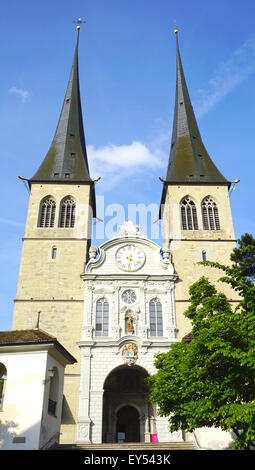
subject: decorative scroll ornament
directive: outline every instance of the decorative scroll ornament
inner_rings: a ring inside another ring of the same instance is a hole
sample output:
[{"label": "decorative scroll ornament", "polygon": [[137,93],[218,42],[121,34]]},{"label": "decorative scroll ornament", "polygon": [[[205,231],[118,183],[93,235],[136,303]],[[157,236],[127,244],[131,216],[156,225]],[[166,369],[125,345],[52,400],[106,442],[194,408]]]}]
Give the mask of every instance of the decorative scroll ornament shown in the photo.
[{"label": "decorative scroll ornament", "polygon": [[139,237],[146,238],[145,235],[140,232],[140,229],[138,225],[134,225],[132,221],[125,221],[121,226],[119,230],[119,233],[115,235],[115,238],[124,237],[132,237],[130,238]]},{"label": "decorative scroll ornament", "polygon": [[121,354],[122,358],[126,364],[130,366],[134,364],[136,361],[138,357],[138,348],[136,344],[134,343],[127,343],[123,346]]}]

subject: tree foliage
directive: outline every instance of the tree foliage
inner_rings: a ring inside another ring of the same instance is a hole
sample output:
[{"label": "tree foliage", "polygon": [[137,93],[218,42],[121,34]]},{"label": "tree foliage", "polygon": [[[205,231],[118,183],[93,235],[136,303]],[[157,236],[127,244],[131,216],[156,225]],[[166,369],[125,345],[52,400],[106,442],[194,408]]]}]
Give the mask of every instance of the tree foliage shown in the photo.
[{"label": "tree foliage", "polygon": [[254,280],[255,278],[255,238],[250,234],[246,233],[240,237],[242,238],[237,241],[239,246],[234,249],[232,254],[230,258],[236,265],[242,271],[243,275],[249,277]]},{"label": "tree foliage", "polygon": [[150,399],[158,404],[160,416],[169,416],[170,431],[184,430],[190,432],[196,428],[205,426],[209,427],[214,426],[227,431],[233,430],[236,436],[233,449],[248,449],[255,443],[255,286],[250,277],[244,276],[242,263],[229,267],[217,263],[205,262],[207,266],[220,269],[224,272],[220,280],[229,284],[239,293],[241,299],[236,308],[231,305],[224,294],[218,292],[213,284],[207,278],[202,277],[190,287],[190,305],[184,314],[192,322],[191,341],[184,339],[180,342],[171,345],[169,352],[157,355],[155,364],[158,372],[149,378],[150,392]]}]

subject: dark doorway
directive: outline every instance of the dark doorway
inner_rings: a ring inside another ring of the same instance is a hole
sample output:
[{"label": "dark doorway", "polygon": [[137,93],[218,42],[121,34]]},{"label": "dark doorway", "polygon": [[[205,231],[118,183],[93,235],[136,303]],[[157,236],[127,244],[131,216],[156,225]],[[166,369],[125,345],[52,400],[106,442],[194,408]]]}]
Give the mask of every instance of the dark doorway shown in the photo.
[{"label": "dark doorway", "polygon": [[140,442],[140,429],[139,414],[135,407],[129,406],[124,406],[119,410],[117,414],[116,437],[116,442],[120,443],[123,442]]},{"label": "dark doorway", "polygon": [[[147,432],[146,438],[148,439],[148,435],[150,431],[150,411],[148,416],[148,411],[150,407],[148,400],[148,390],[147,381],[148,373],[142,368],[138,366],[132,366],[124,365],[113,370],[107,377],[104,384],[103,411],[102,442],[144,442],[145,438],[145,432]],[[142,415],[143,419],[139,419]]]}]

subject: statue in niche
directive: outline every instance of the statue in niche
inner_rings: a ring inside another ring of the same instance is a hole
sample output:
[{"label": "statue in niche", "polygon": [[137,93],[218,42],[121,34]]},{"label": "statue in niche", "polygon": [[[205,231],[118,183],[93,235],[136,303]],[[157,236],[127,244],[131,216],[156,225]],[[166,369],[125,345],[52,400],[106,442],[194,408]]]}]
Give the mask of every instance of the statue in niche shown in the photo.
[{"label": "statue in niche", "polygon": [[135,318],[133,316],[131,311],[127,311],[126,315],[125,316],[125,328],[127,333],[134,333],[134,324]]}]

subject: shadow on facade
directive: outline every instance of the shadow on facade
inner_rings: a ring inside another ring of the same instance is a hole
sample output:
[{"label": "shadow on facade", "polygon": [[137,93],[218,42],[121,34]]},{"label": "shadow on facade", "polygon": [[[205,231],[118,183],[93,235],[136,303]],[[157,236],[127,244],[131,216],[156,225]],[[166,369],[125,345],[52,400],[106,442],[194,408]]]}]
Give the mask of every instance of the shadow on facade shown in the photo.
[{"label": "shadow on facade", "polygon": [[68,425],[72,425],[76,423],[75,421],[72,413],[65,395],[63,395],[62,410],[61,424]]},{"label": "shadow on facade", "polygon": [[12,444],[13,440],[16,436],[15,428],[19,427],[18,426],[17,422],[11,421],[6,421],[4,422],[0,421],[0,449],[2,450],[6,448],[6,446]]}]

